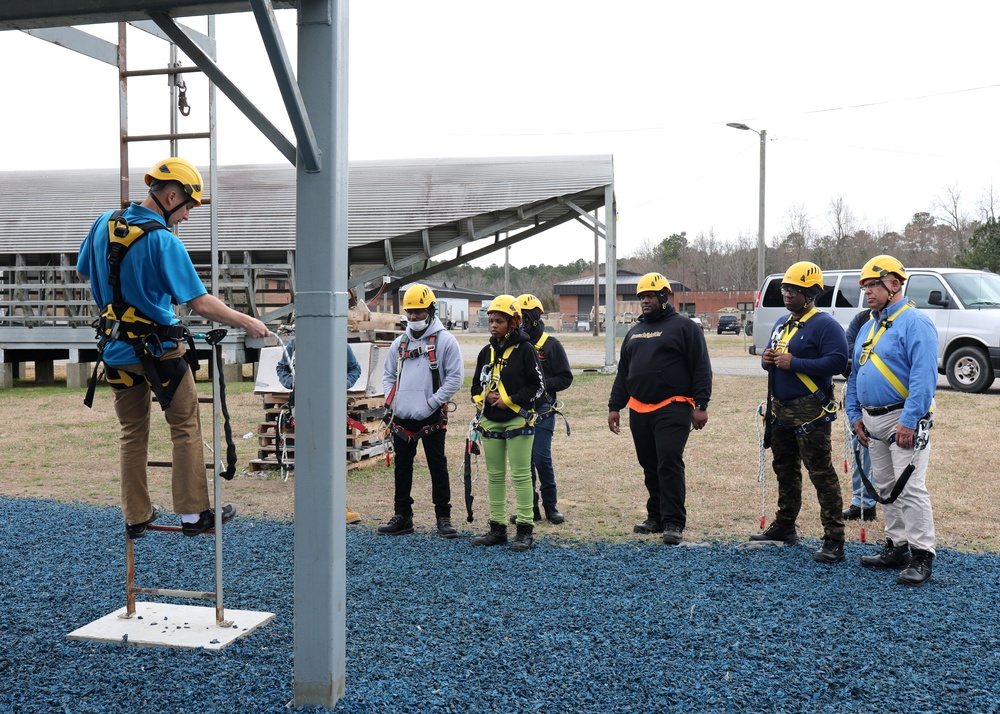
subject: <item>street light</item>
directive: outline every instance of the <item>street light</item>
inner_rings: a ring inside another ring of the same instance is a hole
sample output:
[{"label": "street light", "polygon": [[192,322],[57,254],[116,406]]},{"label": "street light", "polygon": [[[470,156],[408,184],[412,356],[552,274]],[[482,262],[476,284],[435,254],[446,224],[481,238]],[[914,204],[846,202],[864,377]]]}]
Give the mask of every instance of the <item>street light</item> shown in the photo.
[{"label": "street light", "polygon": [[741,130],[748,130],[758,134],[760,138],[760,167],[759,200],[758,247],[758,255],[757,278],[758,287],[762,286],[764,281],[765,249],[764,233],[765,209],[765,164],[766,130],[757,131],[742,123],[728,122],[726,126]]}]

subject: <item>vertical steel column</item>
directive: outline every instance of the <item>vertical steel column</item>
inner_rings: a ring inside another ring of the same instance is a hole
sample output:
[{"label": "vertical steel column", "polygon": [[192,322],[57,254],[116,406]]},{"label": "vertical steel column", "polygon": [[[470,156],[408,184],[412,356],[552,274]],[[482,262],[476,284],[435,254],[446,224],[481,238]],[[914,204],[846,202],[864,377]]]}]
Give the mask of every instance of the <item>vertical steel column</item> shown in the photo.
[{"label": "vertical steel column", "polygon": [[[613,182],[605,186],[605,225],[606,247],[605,295],[608,305],[617,300],[617,287],[616,226],[617,214],[614,193],[614,187]],[[615,329],[606,329],[606,360],[605,369],[611,369],[616,365],[615,352]]]},{"label": "vertical steel column", "polygon": [[345,691],[345,520],[342,516],[346,498],[346,372],[348,258],[348,4],[347,0],[301,0],[299,7],[298,80],[321,155],[319,171],[307,172],[300,151],[297,169],[297,280],[297,379],[303,387],[298,391],[295,494],[294,663],[295,706],[318,705],[333,708]]},{"label": "vertical steel column", "polygon": [[127,138],[128,134],[127,87],[127,76],[126,23],[118,22],[118,43],[119,99],[120,139],[120,207],[124,209],[129,205],[129,151]]},{"label": "vertical steel column", "polygon": [[594,210],[594,253],[595,257],[594,264],[594,314],[593,337],[599,337],[599,300],[600,296],[599,285],[599,233],[598,210]]}]

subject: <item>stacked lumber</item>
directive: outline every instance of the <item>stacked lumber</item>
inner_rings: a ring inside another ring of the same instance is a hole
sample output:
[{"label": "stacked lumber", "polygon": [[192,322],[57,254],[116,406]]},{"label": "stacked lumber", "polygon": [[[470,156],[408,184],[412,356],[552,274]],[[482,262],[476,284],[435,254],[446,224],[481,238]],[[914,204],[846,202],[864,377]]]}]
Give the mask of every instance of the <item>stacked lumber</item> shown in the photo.
[{"label": "stacked lumber", "polygon": [[353,341],[371,342],[388,340],[392,341],[403,329],[401,316],[397,314],[372,312],[364,310],[352,309],[348,311],[348,323],[349,339]]},{"label": "stacked lumber", "polygon": [[384,457],[387,437],[384,426],[383,418],[386,412],[383,397],[356,396],[347,398],[348,421],[347,426],[347,454],[348,468],[356,468],[378,462]]}]

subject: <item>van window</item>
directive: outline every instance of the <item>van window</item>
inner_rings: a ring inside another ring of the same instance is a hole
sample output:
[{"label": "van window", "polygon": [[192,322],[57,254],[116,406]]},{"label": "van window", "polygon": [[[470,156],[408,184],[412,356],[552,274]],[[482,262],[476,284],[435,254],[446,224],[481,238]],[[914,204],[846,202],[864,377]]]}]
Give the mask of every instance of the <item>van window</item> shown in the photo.
[{"label": "van window", "polygon": [[858,273],[848,273],[842,276],[837,293],[836,304],[837,307],[859,307],[861,294],[860,283],[860,272]]},{"label": "van window", "polygon": [[916,307],[923,309],[945,309],[940,305],[934,305],[929,302],[929,296],[932,291],[940,291],[942,297],[948,298],[949,294],[939,278],[932,275],[913,275],[908,279],[905,294],[908,299],[913,301]]},{"label": "van window", "polygon": [[966,307],[982,308],[987,307],[1000,307],[1000,277],[992,273],[982,272],[970,274],[951,274],[946,276],[947,281],[955,291]]},{"label": "van window", "polygon": [[824,286],[822,292],[816,297],[815,304],[816,307],[831,307],[836,278],[832,278],[833,282],[824,281]]},{"label": "van window", "polygon": [[784,308],[784,304],[780,290],[781,284],[781,277],[780,276],[771,280],[767,285],[761,298],[760,307],[774,308],[775,307]]}]

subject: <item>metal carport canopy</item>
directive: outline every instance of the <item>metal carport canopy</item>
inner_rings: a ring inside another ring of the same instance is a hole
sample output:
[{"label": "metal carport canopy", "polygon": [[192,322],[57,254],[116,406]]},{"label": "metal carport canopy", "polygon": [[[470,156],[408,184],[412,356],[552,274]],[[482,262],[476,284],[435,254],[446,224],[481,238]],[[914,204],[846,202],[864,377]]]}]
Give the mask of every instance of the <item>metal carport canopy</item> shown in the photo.
[{"label": "metal carport canopy", "polygon": [[[218,14],[245,13],[251,10],[247,0],[237,1],[206,0],[202,2],[194,0],[30,0],[26,2],[0,2],[0,29],[10,30],[52,28],[68,26],[117,22],[121,21],[130,22],[148,20],[150,13],[164,13],[176,18]],[[297,0],[272,0],[272,6],[276,9],[291,9],[299,6]]]}]

